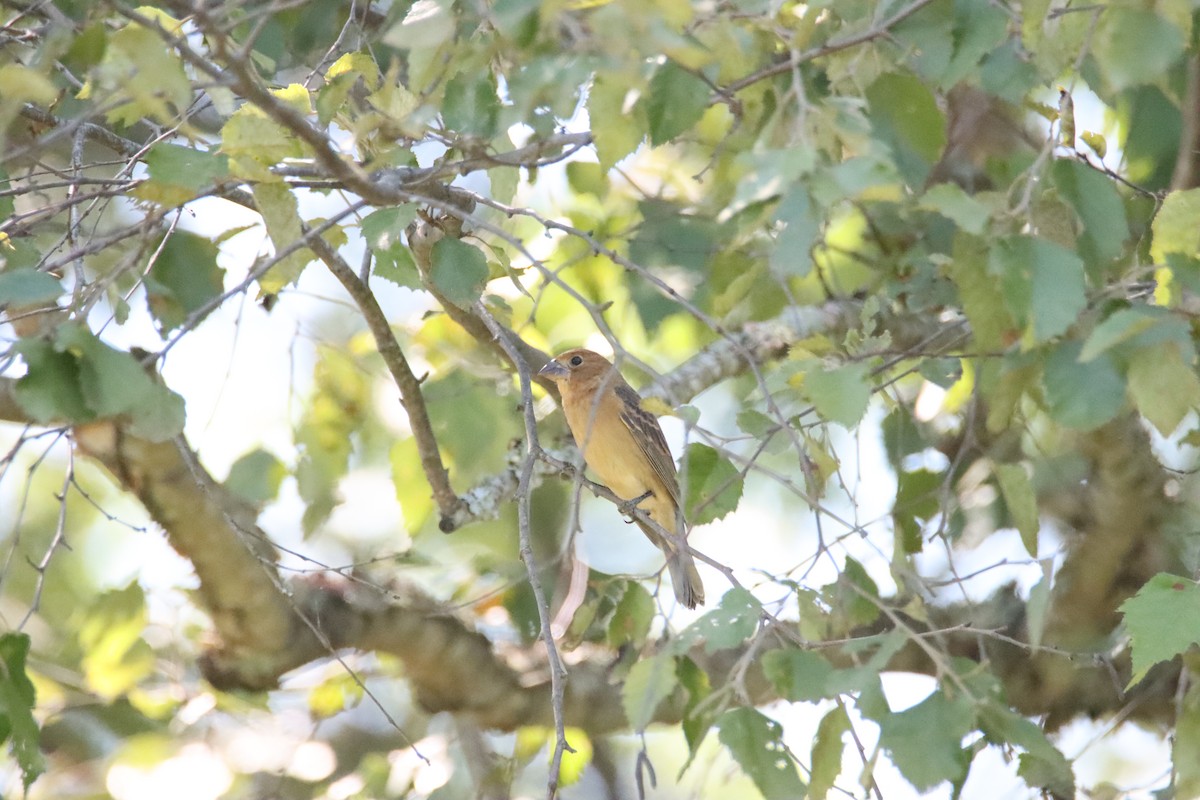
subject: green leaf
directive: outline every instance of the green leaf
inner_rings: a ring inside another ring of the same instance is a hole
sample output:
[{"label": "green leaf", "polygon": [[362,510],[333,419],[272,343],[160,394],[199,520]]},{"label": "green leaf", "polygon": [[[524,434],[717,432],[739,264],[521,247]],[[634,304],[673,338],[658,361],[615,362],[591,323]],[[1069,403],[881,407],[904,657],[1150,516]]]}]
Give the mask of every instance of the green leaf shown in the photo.
[{"label": "green leaf", "polygon": [[692,526],[702,525],[725,516],[737,508],[743,489],[743,477],[737,468],[714,449],[706,445],[694,443],[689,445],[683,459],[681,470],[681,483],[685,484],[687,517]]},{"label": "green leaf", "polygon": [[450,129],[459,133],[491,138],[495,135],[500,106],[500,102],[490,73],[474,74],[460,73],[447,84],[441,111],[445,123]]},{"label": "green leaf", "polygon": [[1069,761],[1049,740],[1041,727],[1023,716],[998,703],[990,702],[980,706],[978,722],[981,730],[990,742],[1000,745],[1010,745],[1022,748],[1025,752],[1020,755],[1018,773],[1030,786],[1048,789],[1055,797],[1074,797],[1076,793],[1074,777]]},{"label": "green leaf", "polygon": [[17,382],[15,394],[18,405],[36,421],[42,424],[87,421],[94,417],[84,399],[80,383],[78,360],[71,355],[57,351],[50,342],[40,339],[28,339],[18,343],[15,349],[26,363],[27,371]]},{"label": "green leaf", "polygon": [[27,363],[27,374],[18,381],[15,398],[31,416],[41,422],[83,422],[99,417],[126,416],[129,421],[129,433],[154,441],[161,441],[176,435],[182,430],[184,419],[183,400],[151,377],[131,354],[110,348],[85,329],[74,325],[65,325],[59,328],[54,342],[27,340],[19,343],[17,350]]},{"label": "green leaf", "polygon": [[676,674],[683,689],[687,692],[688,698],[684,713],[682,728],[688,744],[689,756],[688,764],[696,756],[699,747],[719,715],[718,704],[709,700],[713,690],[707,673],[690,658],[685,656],[677,659]]},{"label": "green leaf", "polygon": [[[187,108],[192,99],[192,88],[179,57],[169,50],[159,34],[137,23],[131,23],[109,35],[102,60],[78,94],[79,99],[93,99],[101,93],[111,92],[126,102],[112,104],[106,115],[109,120],[128,126],[136,125],[144,116],[168,124],[176,120],[176,114]],[[170,32],[178,31],[179,23],[160,11],[143,7],[141,11],[146,12]]]},{"label": "green leaf", "polygon": [[615,649],[628,644],[640,648],[647,638],[656,610],[654,599],[642,584],[636,581],[628,581],[624,592],[614,611],[609,623],[606,636],[608,645]]},{"label": "green leaf", "polygon": [[1200,406],[1200,380],[1193,368],[1183,362],[1178,346],[1172,342],[1157,347],[1141,349],[1130,365],[1127,376],[1129,391],[1137,409],[1164,437],[1172,434],[1190,410]]},{"label": "green leaf", "polygon": [[1039,523],[1036,497],[1028,475],[1021,464],[996,464],[994,470],[1004,499],[1010,515],[1020,534],[1021,540],[1030,556],[1036,559],[1038,550],[1038,541]]},{"label": "green leaf", "polygon": [[824,800],[841,771],[844,748],[843,736],[850,730],[851,723],[844,707],[840,702],[821,719],[812,748],[810,781],[808,797],[814,800]]},{"label": "green leaf", "polygon": [[1200,585],[1189,579],[1161,572],[1152,578],[1120,606],[1131,641],[1132,674],[1128,686],[1138,683],[1154,665],[1173,658],[1200,641]]},{"label": "green leaf", "polygon": [[680,267],[699,272],[705,271],[718,248],[719,226],[712,222],[683,212],[679,205],[660,201],[642,201],[638,206],[643,218],[630,243],[629,256],[640,265],[648,267]]},{"label": "green leaf", "polygon": [[529,45],[538,30],[539,16],[536,12],[541,8],[540,0],[498,0],[491,6],[490,13],[496,27],[504,36],[516,40],[518,45],[524,47]]},{"label": "green leaf", "polygon": [[852,557],[846,556],[844,566],[836,582],[824,588],[824,594],[829,605],[842,620],[841,630],[848,631],[856,627],[870,624],[878,618],[882,602],[879,597],[878,586],[860,562]]},{"label": "green leaf", "polygon": [[968,193],[955,183],[938,183],[928,189],[921,198],[920,207],[939,213],[956,224],[959,228],[968,233],[978,235],[984,233],[991,216],[990,208]]},{"label": "green leaf", "polygon": [[768,416],[754,409],[744,409],[737,414],[736,420],[739,429],[750,436],[757,438],[764,436],[769,432],[777,428],[778,424]]},{"label": "green leaf", "polygon": [[281,180],[268,169],[284,159],[302,156],[304,151],[296,137],[284,127],[267,117],[261,110],[250,104],[245,104],[229,117],[221,131],[221,152],[228,156],[230,173],[236,177],[259,181],[276,182]]},{"label": "green leaf", "polygon": [[[565,730],[565,737],[571,747],[571,751],[564,751],[561,758],[558,782],[560,787],[567,787],[577,783],[592,760],[594,752],[592,741],[582,729],[572,727]],[[552,752],[548,752],[547,757],[548,762],[552,757]],[[547,750],[552,751],[552,747]]]},{"label": "green leaf", "polygon": [[1150,256],[1156,264],[1166,264],[1168,254],[1176,253],[1195,258],[1200,255],[1200,227],[1195,223],[1200,217],[1200,188],[1171,192],[1166,196],[1151,225],[1152,237],[1150,248]]},{"label": "green leaf", "polygon": [[980,83],[985,92],[1015,105],[1020,105],[1034,87],[1044,85],[1037,66],[1029,59],[1026,45],[1019,36],[1014,36],[983,59],[980,68]]},{"label": "green leaf", "polygon": [[818,365],[804,375],[803,390],[822,418],[840,424],[849,429],[854,428],[865,415],[871,395],[871,386],[867,379],[869,368],[866,363],[850,363],[828,369]]},{"label": "green leaf", "polygon": [[771,650],[762,656],[763,673],[772,683],[783,698],[792,702],[802,701],[815,702],[829,697],[828,681],[834,671],[832,665],[818,653],[794,648]]},{"label": "green leaf", "polygon": [[718,720],[720,742],[727,748],[743,770],[753,781],[766,800],[794,800],[805,796],[806,789],[784,744],[782,725],[754,709],[743,707],[727,711]]},{"label": "green leaf", "polygon": [[[254,186],[253,191],[256,206],[260,213],[277,254],[302,239],[302,230],[297,201],[291,189],[285,183],[262,183]],[[301,248],[277,261],[258,282],[265,293],[273,294],[294,283],[300,276],[304,268],[314,257],[308,248]]]},{"label": "green leaf", "polygon": [[419,273],[403,237],[406,228],[415,218],[417,208],[414,203],[408,205],[379,209],[364,217],[361,223],[361,231],[365,241],[375,257],[373,270],[375,274],[399,286],[416,289],[422,287]]},{"label": "green leaf", "polygon": [[1051,417],[1062,425],[1083,430],[1091,430],[1113,419],[1125,404],[1125,383],[1109,356],[1104,353],[1085,363],[1079,363],[1080,343],[1072,341],[1064,343],[1053,351],[1046,361],[1043,376],[1046,400]]},{"label": "green leaf", "polygon": [[651,78],[648,93],[644,99],[651,144],[657,146],[669,141],[692,127],[702,116],[707,107],[711,91],[708,84],[671,60],[666,60]]},{"label": "green leaf", "polygon": [[943,781],[959,784],[965,776],[969,762],[969,755],[962,745],[962,739],[975,727],[975,714],[968,699],[950,700],[941,690],[937,690],[922,702],[904,711],[886,715],[880,719],[880,745],[887,750],[897,768],[921,792],[929,791]]},{"label": "green leaf", "polygon": [[912,554],[921,552],[924,544],[923,531],[925,524],[944,509],[942,500],[945,489],[946,477],[941,473],[923,469],[913,470],[902,470],[897,473],[897,487],[893,512],[898,540],[897,545],[903,553]]},{"label": "green leaf", "polygon": [[955,237],[952,261],[947,268],[949,276],[957,287],[963,310],[971,324],[971,329],[977,346],[986,350],[1007,348],[1016,337],[1017,323],[1007,310],[997,278],[987,272],[987,254],[992,245],[992,240],[961,234]]},{"label": "green leaf", "polygon": [[12,62],[0,66],[0,95],[9,103],[31,101],[46,106],[52,106],[56,101],[58,93],[53,82],[40,71]]},{"label": "green leaf", "polygon": [[403,513],[405,529],[415,535],[429,518],[434,507],[427,480],[422,469],[415,438],[409,437],[395,442],[389,452],[389,459],[392,480],[395,487],[397,500],[400,504]]},{"label": "green leaf", "polygon": [[448,302],[463,308],[469,307],[481,296],[490,274],[485,257],[479,249],[454,238],[443,238],[434,244],[431,258],[432,262],[430,278],[434,286]]},{"label": "green leaf", "polygon": [[783,197],[774,212],[773,219],[781,228],[769,257],[771,269],[778,276],[803,278],[810,273],[812,266],[812,248],[820,229],[820,220],[807,189],[797,185]]},{"label": "green leaf", "polygon": [[229,158],[225,155],[164,142],[160,142],[151,149],[145,160],[150,180],[136,186],[133,191],[137,197],[167,206],[181,205],[196,197],[199,191],[209,187],[229,176]]},{"label": "green leaf", "polygon": [[1066,332],[1086,306],[1083,262],[1073,252],[1048,240],[1027,236],[1013,236],[998,240],[989,257],[989,270],[1000,278],[1006,303],[1015,317],[1027,325],[1027,332],[1036,343],[1045,342]]},{"label": "green leaf", "polygon": [[693,623],[680,634],[675,643],[676,652],[684,653],[697,643],[703,642],[706,652],[711,653],[735,647],[750,638],[756,632],[762,613],[761,603],[747,590],[735,587],[722,596],[719,606]]},{"label": "green leaf", "polygon": [[255,505],[260,506],[277,498],[279,488],[288,471],[285,465],[273,454],[259,447],[242,456],[232,465],[224,484],[226,488]]},{"label": "green leaf", "polygon": [[84,619],[79,630],[79,642],[83,652],[82,665],[88,688],[110,701],[126,692],[151,673],[155,668],[154,653],[142,637],[147,621],[145,596],[137,582],[133,581],[124,588],[103,593],[84,610]]},{"label": "green leaf", "polygon": [[1046,617],[1049,606],[1051,582],[1051,562],[1043,561],[1043,578],[1030,589],[1028,600],[1026,604],[1026,623],[1029,634],[1029,642],[1034,647],[1040,647],[1045,629]]},{"label": "green leaf", "polygon": [[640,732],[654,719],[654,715],[660,703],[671,695],[678,683],[676,674],[674,657],[667,653],[661,653],[655,656],[643,659],[634,664],[629,673],[622,689],[622,702],[627,720],[632,730]]},{"label": "green leaf", "polygon": [[939,77],[940,86],[947,90],[968,80],[976,72],[981,59],[1009,37],[1010,16],[1002,9],[985,0],[959,0],[954,6],[953,54],[946,69]]},{"label": "green leaf", "polygon": [[32,269],[15,269],[0,272],[0,308],[9,303],[16,306],[35,305],[44,305],[56,299],[64,289],[56,278],[47,273]]},{"label": "green leaf", "polygon": [[1092,167],[1071,159],[1058,159],[1053,163],[1052,176],[1060,195],[1072,205],[1083,224],[1083,232],[1078,241],[1078,251],[1084,262],[1093,266],[1093,276],[1100,272],[1096,268],[1113,260],[1123,253],[1125,241],[1131,236],[1124,206],[1113,181]]},{"label": "green leaf", "polygon": [[915,75],[888,71],[878,78],[866,89],[865,95],[869,108],[868,117],[878,139],[890,147],[895,165],[909,186],[919,187],[924,185],[934,164],[940,157],[946,143],[945,120],[929,88]]},{"label": "green leaf", "polygon": [[1083,363],[1094,360],[1097,356],[1137,336],[1158,324],[1163,318],[1151,309],[1141,308],[1128,308],[1118,310],[1108,317],[1095,327],[1084,344],[1078,360]]},{"label": "green leaf", "polygon": [[33,712],[36,702],[35,688],[27,674],[26,661],[30,647],[30,638],[26,634],[9,632],[0,635],[0,735],[0,744],[11,737],[11,749],[21,773],[25,792],[45,770],[45,761],[39,748],[39,731]]},{"label": "green leaf", "polygon": [[455,20],[452,0],[416,0],[408,10],[403,20],[389,29],[383,36],[383,43],[398,49],[433,49],[453,38],[455,30]]},{"label": "green leaf", "polygon": [[587,103],[596,150],[601,169],[606,172],[639,147],[646,135],[644,104],[639,103],[629,112],[624,105],[629,92],[639,87],[631,85],[630,76],[601,72],[595,77],[588,95]]},{"label": "green leaf", "polygon": [[364,696],[364,690],[361,684],[349,673],[335,673],[310,690],[308,696],[308,710],[316,719],[321,720],[334,716],[344,710],[358,705]]},{"label": "green leaf", "polygon": [[1170,21],[1149,8],[1117,6],[1101,16],[1096,44],[1096,57],[1116,91],[1143,83],[1154,83],[1160,81],[1174,63],[1183,53],[1187,41],[1184,31]]},{"label": "green leaf", "polygon": [[185,418],[183,399],[153,378],[138,360],[129,353],[111,348],[82,327],[66,326],[59,329],[56,342],[58,349],[72,353],[79,361],[79,386],[86,405],[96,417],[125,416],[128,420],[128,431],[134,435],[153,441],[164,441],[182,432]]},{"label": "green leaf", "polygon": [[160,332],[164,334],[180,326],[193,314],[220,297],[224,288],[224,270],[217,264],[218,248],[210,239],[177,229],[171,234],[160,250],[158,257],[146,279],[146,296],[149,309],[159,324]]}]

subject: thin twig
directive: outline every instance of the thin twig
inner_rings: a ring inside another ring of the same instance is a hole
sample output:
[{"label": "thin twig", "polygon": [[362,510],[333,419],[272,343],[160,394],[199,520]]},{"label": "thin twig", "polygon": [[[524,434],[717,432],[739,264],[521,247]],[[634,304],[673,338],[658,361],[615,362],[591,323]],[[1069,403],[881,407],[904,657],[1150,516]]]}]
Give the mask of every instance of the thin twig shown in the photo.
[{"label": "thin twig", "polygon": [[885,35],[895,26],[932,2],[932,0],[915,0],[895,14],[883,21],[860,33],[836,40],[797,54],[755,72],[729,84],[719,91],[716,101],[732,95],[760,81],[789,72],[797,66],[817,58],[872,41]]},{"label": "thin twig", "polygon": [[532,544],[530,525],[530,505],[531,483],[535,465],[540,449],[538,442],[530,370],[506,332],[493,317],[481,301],[475,301],[474,311],[486,324],[517,368],[521,390],[526,440],[526,452],[522,462],[517,495],[520,551],[528,576],[538,611],[542,639],[545,645],[550,668],[552,702],[556,739],[551,761],[547,798],[551,800],[557,796],[558,778],[564,751],[575,752],[566,739],[563,705],[567,673],[556,648],[551,627],[551,615],[541,582]]}]

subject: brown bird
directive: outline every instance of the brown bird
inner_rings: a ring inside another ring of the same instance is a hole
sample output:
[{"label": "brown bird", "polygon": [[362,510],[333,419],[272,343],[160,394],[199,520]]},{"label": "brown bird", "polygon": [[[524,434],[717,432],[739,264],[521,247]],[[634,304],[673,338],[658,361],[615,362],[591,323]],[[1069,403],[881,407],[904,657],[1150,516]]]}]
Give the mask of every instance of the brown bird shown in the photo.
[{"label": "brown bird", "polygon": [[[589,467],[615,494],[645,511],[651,519],[682,542],[686,539],[688,527],[682,511],[675,465],[657,418],[641,407],[641,398],[606,358],[587,349],[573,349],[556,356],[538,373],[555,381],[560,390],[563,409],[569,428]],[[677,599],[688,609],[704,603],[703,586],[692,555],[640,520],[636,520],[647,537],[664,552]]]}]

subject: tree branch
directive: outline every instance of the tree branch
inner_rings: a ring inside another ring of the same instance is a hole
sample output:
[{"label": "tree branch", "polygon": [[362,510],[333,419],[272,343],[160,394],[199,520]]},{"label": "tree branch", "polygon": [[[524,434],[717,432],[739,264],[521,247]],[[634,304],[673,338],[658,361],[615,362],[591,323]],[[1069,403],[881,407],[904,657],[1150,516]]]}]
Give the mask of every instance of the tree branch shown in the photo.
[{"label": "tree branch", "polygon": [[420,382],[412,371],[402,349],[375,296],[334,249],[318,237],[313,237],[308,244],[344,287],[360,310],[376,342],[377,348],[400,392],[400,398],[413,432],[423,469],[443,518],[452,517],[460,511],[462,503],[450,484],[447,470],[442,460],[422,392]]}]

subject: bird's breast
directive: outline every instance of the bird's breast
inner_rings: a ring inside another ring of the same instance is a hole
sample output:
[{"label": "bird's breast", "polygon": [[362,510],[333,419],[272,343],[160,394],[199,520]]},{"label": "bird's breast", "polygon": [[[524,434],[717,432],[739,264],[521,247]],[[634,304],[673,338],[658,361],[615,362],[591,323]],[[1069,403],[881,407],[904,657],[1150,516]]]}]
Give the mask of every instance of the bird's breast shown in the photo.
[{"label": "bird's breast", "polygon": [[657,482],[652,469],[632,435],[614,411],[603,406],[594,410],[590,408],[567,409],[568,422],[577,443],[582,449],[586,463],[596,476],[616,494],[624,499],[635,498],[654,488]]}]

